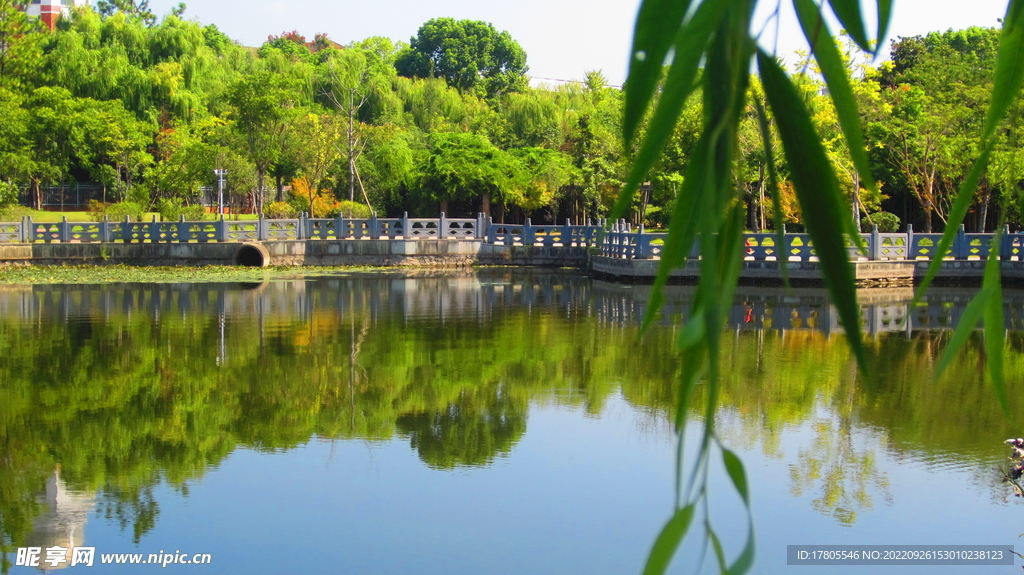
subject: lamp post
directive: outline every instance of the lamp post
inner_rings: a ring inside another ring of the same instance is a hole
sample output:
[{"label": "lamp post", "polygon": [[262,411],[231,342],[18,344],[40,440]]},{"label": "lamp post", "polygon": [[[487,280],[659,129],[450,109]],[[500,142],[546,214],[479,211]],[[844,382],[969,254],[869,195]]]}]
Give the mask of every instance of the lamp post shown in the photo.
[{"label": "lamp post", "polygon": [[219,213],[222,217],[224,213],[223,196],[223,191],[224,177],[228,171],[224,169],[215,169],[214,172],[218,177],[218,199]]}]

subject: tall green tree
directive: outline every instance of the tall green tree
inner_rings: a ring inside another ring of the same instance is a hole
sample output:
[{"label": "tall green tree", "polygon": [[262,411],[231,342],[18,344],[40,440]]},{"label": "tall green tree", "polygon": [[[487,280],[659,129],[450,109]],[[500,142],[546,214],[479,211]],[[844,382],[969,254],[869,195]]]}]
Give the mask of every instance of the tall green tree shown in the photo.
[{"label": "tall green tree", "polygon": [[284,145],[286,133],[293,119],[293,112],[301,100],[300,88],[290,79],[266,72],[260,72],[240,79],[231,86],[227,97],[233,108],[233,120],[235,129],[242,138],[249,159],[255,167],[256,173],[255,207],[261,214],[265,201],[265,182],[268,169],[281,155]]},{"label": "tall green tree", "polygon": [[504,201],[516,182],[521,168],[516,161],[505,152],[499,149],[483,136],[470,133],[436,133],[428,136],[428,152],[423,158],[420,170],[422,191],[432,200],[439,203],[440,211],[448,213],[450,201],[478,203],[482,211],[489,212],[490,201],[495,198]]},{"label": "tall green tree", "polygon": [[344,150],[348,172],[347,184],[349,201],[355,201],[355,188],[359,180],[358,167],[358,159],[364,149],[361,126],[361,112],[371,100],[383,101],[381,94],[390,91],[391,81],[388,66],[378,57],[374,53],[356,48],[350,48],[332,55],[321,68],[319,81],[321,93],[333,108],[345,118],[346,125]]},{"label": "tall green tree", "polygon": [[17,88],[34,78],[41,63],[41,38],[39,21],[28,18],[24,12],[28,2],[24,0],[0,0],[0,88],[6,87]]},{"label": "tall green tree", "polygon": [[449,18],[435,18],[423,24],[415,36],[411,38],[409,47],[398,54],[395,66],[399,74],[410,77],[429,78],[444,78],[449,85],[464,91],[470,91],[490,98],[502,93],[521,91],[527,89],[527,77],[526,53],[508,32],[498,32],[491,23]]},{"label": "tall green tree", "polygon": [[[960,182],[965,178],[974,158],[979,154],[974,140],[985,119],[985,107],[991,96],[999,31],[995,29],[971,28],[900,39],[892,44],[892,63],[882,67],[880,79],[883,99],[890,113],[877,118],[868,127],[869,138],[877,140],[876,155],[883,155],[900,176],[900,182],[919,203],[924,216],[924,230],[929,233],[933,228],[933,215],[946,224]],[[984,186],[976,192],[986,212],[990,195]]]}]

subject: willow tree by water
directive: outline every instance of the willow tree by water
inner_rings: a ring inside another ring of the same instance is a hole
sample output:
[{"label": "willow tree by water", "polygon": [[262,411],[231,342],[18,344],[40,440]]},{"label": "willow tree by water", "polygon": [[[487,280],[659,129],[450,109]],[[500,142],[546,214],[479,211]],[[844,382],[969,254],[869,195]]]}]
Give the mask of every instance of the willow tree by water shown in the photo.
[{"label": "willow tree by water", "polygon": [[[868,371],[847,245],[863,246],[855,222],[844,204],[837,178],[799,90],[775,56],[763,50],[751,28],[757,0],[643,0],[637,18],[625,98],[623,133],[627,148],[636,147],[633,167],[612,217],[623,212],[659,156],[689,96],[699,90],[703,101],[703,128],[679,191],[649,311],[660,309],[661,291],[672,269],[683,265],[693,243],[700,243],[700,278],[690,317],[676,343],[683,360],[675,422],[679,434],[675,509],[650,551],[644,573],[664,573],[699,511],[707,548],[711,549],[722,573],[745,573],[753,566],[755,547],[752,520],[742,550],[729,560],[709,516],[709,472],[713,452],[720,451],[726,471],[749,510],[748,482],[742,463],[734,453],[722,445],[715,430],[715,411],[723,379],[720,367],[722,330],[741,267],[744,214],[743,192],[734,180],[741,117],[747,109],[752,67],[756,64],[765,99],[754,98],[765,148],[775,218],[780,218],[778,183],[771,141],[772,123],[781,140],[792,183],[821,266],[821,271],[837,308],[852,351],[863,371]],[[969,207],[997,143],[997,134],[1024,81],[1024,0],[1010,0],[1001,33],[992,96],[978,142],[979,156],[964,179],[949,211],[947,228],[936,250],[946,254]],[[826,6],[811,0],[793,0],[793,6],[831,96],[854,168],[868,188],[874,188],[854,94],[835,40],[822,16]],[[1004,331],[998,254],[993,254],[986,263],[983,288],[967,309],[938,365],[937,373],[945,368],[983,318],[987,374],[1008,417],[1003,372]],[[858,47],[876,56],[886,38],[894,0],[877,0],[875,34],[869,35],[861,5],[857,0],[827,0],[827,4]],[[684,466],[682,436],[692,401],[699,401],[704,415],[703,435],[693,464]],[[918,294],[929,286],[943,260],[934,259]],[[648,131],[636,141],[645,121]],[[702,394],[693,393],[700,382]]]}]

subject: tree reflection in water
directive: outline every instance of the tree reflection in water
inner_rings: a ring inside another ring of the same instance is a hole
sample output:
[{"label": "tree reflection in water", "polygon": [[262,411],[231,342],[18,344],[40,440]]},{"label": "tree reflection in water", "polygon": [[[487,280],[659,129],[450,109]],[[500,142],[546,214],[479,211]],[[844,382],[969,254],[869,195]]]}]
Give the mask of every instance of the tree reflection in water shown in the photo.
[{"label": "tree reflection in water", "polygon": [[[94,495],[102,513],[140,538],[159,520],[153,488],[163,481],[187,495],[189,484],[239,447],[272,452],[300,446],[313,438],[383,440],[405,436],[423,463],[438,470],[487,465],[512,453],[526,429],[531,404],[567,405],[598,415],[611,394],[619,393],[638,410],[659,418],[672,411],[678,364],[670,349],[691,291],[677,287],[661,321],[639,341],[639,319],[646,306],[646,288],[612,286],[569,274],[503,273],[408,279],[353,276],[316,281],[273,282],[259,286],[208,285],[18,286],[0,288],[0,518],[0,539],[6,550],[25,544],[45,511],[39,499],[57,468],[67,489]],[[888,496],[885,477],[876,464],[878,450],[935,454],[968,465],[989,460],[993,445],[1014,434],[980,375],[981,347],[972,345],[938,382],[931,382],[931,367],[949,335],[920,324],[909,332],[891,317],[958,317],[955,293],[940,294],[926,304],[936,312],[909,314],[902,299],[865,304],[865,319],[877,327],[867,345],[879,377],[869,382],[857,374],[822,292],[799,289],[795,296],[760,288],[741,291],[731,322],[733,342],[722,351],[726,378],[721,400],[736,422],[721,425],[726,441],[758,446],[767,457],[795,457],[791,486],[795,494],[814,494],[814,508],[847,524]],[[1007,380],[1024,377],[1024,337],[1011,333],[1006,354]],[[813,440],[795,449],[780,439],[786,430],[806,425],[814,429]],[[869,427],[878,443],[860,445],[855,437]],[[1011,395],[1011,410],[1022,408],[1020,397]],[[1020,305],[1008,292],[1008,306]]]}]

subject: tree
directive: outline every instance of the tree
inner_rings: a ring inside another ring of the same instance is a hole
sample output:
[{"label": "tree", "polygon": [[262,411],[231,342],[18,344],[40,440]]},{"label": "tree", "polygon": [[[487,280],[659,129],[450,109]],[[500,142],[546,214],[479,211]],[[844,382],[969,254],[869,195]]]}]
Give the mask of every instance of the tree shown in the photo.
[{"label": "tree", "polygon": [[[509,203],[518,206],[528,215],[538,209],[554,207],[564,189],[579,178],[579,172],[572,162],[572,158],[563,152],[542,148],[517,148],[509,151],[510,156],[518,162],[518,178],[509,196]],[[550,213],[548,219],[553,220],[554,214]],[[482,210],[489,215],[489,210]]]},{"label": "tree", "polygon": [[24,12],[27,0],[0,0],[0,87],[19,87],[30,78],[35,76],[40,64],[41,53],[40,46],[42,38],[39,21],[28,18]]},{"label": "tree", "polygon": [[376,94],[386,91],[391,87],[384,63],[362,50],[350,48],[335,54],[326,61],[321,71],[320,92],[334,108],[343,114],[347,121],[345,144],[345,153],[348,169],[348,201],[355,201],[355,187],[359,177],[357,166],[358,158],[363,150],[359,115],[364,106]]},{"label": "tree", "polygon": [[494,196],[503,201],[516,181],[519,167],[507,153],[499,149],[483,136],[469,133],[436,133],[428,136],[429,149],[420,169],[422,190],[431,199],[440,203],[440,211],[448,212],[448,201],[471,201],[480,200],[481,211],[488,213],[491,200]]},{"label": "tree", "polygon": [[[991,96],[999,31],[994,29],[970,28],[962,31],[933,32],[925,36],[902,38],[892,44],[892,63],[882,67],[880,79],[882,98],[890,112],[874,119],[869,125],[868,135],[878,143],[879,154],[895,167],[900,179],[923,209],[925,232],[931,232],[933,214],[945,223],[958,187],[977,155],[972,139],[984,122],[985,104]],[[982,187],[980,197],[983,211],[987,211],[989,193]]]},{"label": "tree", "polygon": [[436,18],[424,23],[410,42],[410,46],[398,55],[395,66],[399,74],[408,77],[431,78],[437,77],[444,78],[449,85],[461,90],[492,98],[499,94],[525,90],[527,86],[526,71],[526,54],[508,32],[499,32],[490,24],[482,21],[458,20],[451,18]]},{"label": "tree", "polygon": [[[148,26],[153,26],[156,22],[156,17],[149,8],[149,0],[143,0],[139,1],[133,0],[97,0],[97,11],[104,16],[109,16],[119,12],[141,20]],[[177,16],[184,12],[185,7],[183,3],[179,3],[175,11],[175,15]]]},{"label": "tree", "polygon": [[234,125],[237,132],[242,136],[246,151],[256,170],[256,187],[254,201],[255,207],[261,214],[265,198],[265,177],[269,168],[279,157],[283,147],[285,134],[292,118],[292,112],[299,98],[297,85],[292,80],[266,72],[261,72],[243,78],[234,83],[229,90],[228,99],[234,110]]},{"label": "tree", "polygon": [[297,166],[308,182],[309,202],[312,207],[314,196],[319,192],[328,173],[335,167],[342,156],[341,151],[345,135],[343,120],[335,115],[325,114],[307,113],[295,123],[295,135],[303,144],[297,148],[296,158]]}]

